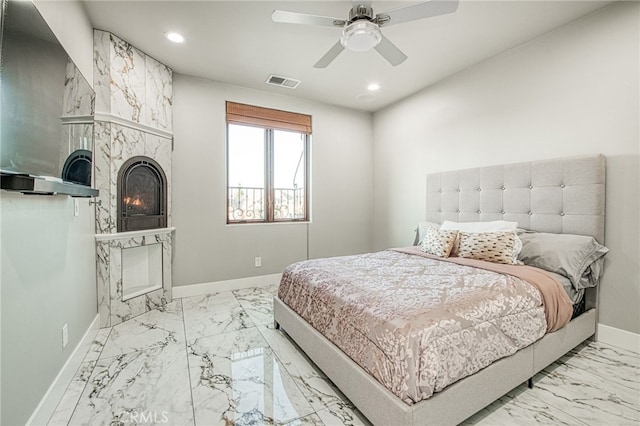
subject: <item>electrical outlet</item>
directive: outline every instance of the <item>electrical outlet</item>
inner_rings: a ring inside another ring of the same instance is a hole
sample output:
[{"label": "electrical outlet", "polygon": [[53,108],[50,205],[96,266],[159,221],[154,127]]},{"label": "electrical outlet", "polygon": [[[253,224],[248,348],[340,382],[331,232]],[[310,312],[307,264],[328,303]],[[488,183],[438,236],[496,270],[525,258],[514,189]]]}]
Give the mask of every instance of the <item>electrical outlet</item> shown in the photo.
[{"label": "electrical outlet", "polygon": [[261,267],[262,263],[262,261],[261,257],[255,257],[255,267]]},{"label": "electrical outlet", "polygon": [[68,325],[65,323],[62,328],[62,347],[64,348],[67,346],[68,342]]},{"label": "electrical outlet", "polygon": [[78,199],[74,199],[74,215],[75,217],[79,216],[79,201]]}]

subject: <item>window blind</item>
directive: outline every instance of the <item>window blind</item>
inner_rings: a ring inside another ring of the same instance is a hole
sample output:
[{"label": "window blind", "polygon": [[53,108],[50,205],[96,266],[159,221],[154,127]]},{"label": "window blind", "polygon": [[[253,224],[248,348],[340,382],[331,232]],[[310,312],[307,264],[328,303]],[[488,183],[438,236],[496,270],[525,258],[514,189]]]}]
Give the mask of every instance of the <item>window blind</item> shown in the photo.
[{"label": "window blind", "polygon": [[250,125],[284,130],[295,131],[307,134],[312,134],[311,116],[307,115],[255,106],[226,101],[226,109],[227,123]]}]

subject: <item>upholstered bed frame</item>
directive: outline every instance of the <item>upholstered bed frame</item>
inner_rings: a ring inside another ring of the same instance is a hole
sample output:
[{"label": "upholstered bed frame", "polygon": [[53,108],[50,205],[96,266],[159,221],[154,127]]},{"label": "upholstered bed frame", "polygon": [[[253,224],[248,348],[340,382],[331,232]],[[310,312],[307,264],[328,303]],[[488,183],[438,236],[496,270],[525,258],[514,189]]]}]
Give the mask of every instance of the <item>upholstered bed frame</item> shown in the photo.
[{"label": "upholstered bed frame", "polygon": [[[483,221],[502,220],[517,221],[522,228],[543,232],[579,234],[591,236],[604,243],[605,160],[602,155],[548,160],[429,174],[427,178],[427,210],[426,220],[440,223],[445,220],[462,221]],[[597,320],[597,287],[586,291],[586,312],[572,320],[566,327],[546,336],[509,357],[501,359],[482,370],[455,383],[430,398],[410,406],[403,402],[373,378],[328,340],[276,297],[274,301],[274,319],[370,421],[377,425],[434,425],[457,424],[530,378],[583,341],[595,335]]]}]

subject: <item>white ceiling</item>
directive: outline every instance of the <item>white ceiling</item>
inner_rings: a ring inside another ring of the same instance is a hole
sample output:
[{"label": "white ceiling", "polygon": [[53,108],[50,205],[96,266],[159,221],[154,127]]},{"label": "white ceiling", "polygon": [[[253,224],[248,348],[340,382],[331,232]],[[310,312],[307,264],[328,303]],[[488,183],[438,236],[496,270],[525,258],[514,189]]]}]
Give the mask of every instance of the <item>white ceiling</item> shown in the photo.
[{"label": "white ceiling", "polygon": [[[450,75],[539,36],[607,5],[609,1],[496,1],[462,0],[456,13],[383,28],[383,33],[407,55],[408,59],[398,67],[392,67],[375,51],[358,53],[345,50],[327,69],[317,69],[312,66],[340,37],[341,29],[276,23],[271,21],[271,12],[276,9],[346,18],[351,5],[349,1],[97,1],[85,1],[86,10],[94,27],[112,32],[172,68],[176,72],[257,89],[301,97],[361,110],[374,111],[390,104]],[[302,80],[296,90],[266,85],[265,81],[271,73]],[[416,3],[403,1],[373,1],[374,14]],[[381,84],[374,100],[366,102],[358,100],[358,96],[367,93],[366,86],[373,81]],[[163,38],[166,31],[178,31],[188,39],[184,45],[174,45]]]}]

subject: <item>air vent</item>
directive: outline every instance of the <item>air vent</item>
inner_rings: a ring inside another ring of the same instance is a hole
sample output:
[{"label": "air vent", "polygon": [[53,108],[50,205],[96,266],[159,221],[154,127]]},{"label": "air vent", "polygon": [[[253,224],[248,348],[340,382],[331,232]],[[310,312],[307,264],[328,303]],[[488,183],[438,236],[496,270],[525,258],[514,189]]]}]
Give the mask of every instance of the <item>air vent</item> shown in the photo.
[{"label": "air vent", "polygon": [[265,83],[272,85],[294,89],[298,86],[302,81],[294,79],[275,75],[270,75]]}]

